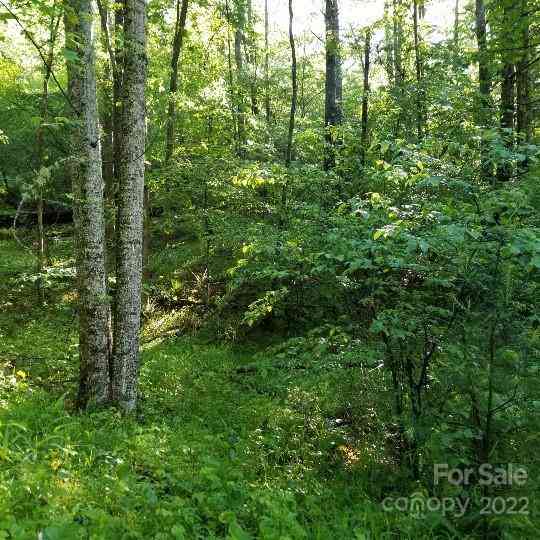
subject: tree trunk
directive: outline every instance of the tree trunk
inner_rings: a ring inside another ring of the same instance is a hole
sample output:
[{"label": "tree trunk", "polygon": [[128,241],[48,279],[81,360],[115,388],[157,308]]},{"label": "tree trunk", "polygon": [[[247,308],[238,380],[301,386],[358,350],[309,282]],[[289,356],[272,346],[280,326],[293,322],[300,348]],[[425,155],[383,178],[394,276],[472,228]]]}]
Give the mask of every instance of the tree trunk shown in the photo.
[{"label": "tree trunk", "polygon": [[76,54],[74,60],[67,59],[67,66],[70,101],[77,112],[74,131],[71,138],[75,150],[69,168],[73,184],[76,258],[79,305],[79,342],[80,372],[78,402],[80,407],[107,402],[109,395],[109,306],[106,284],[105,257],[105,232],[101,159],[96,90],[94,43],[91,0],[69,0],[65,16],[66,48]]},{"label": "tree trunk", "polygon": [[369,122],[368,114],[369,112],[370,72],[371,39],[371,30],[367,28],[365,38],[364,58],[363,67],[363,84],[362,107],[362,113],[361,124],[362,128],[361,135],[361,163],[364,167],[366,160],[366,155],[368,144],[369,134],[368,130]]},{"label": "tree trunk", "polygon": [[176,93],[178,89],[178,64],[182,48],[187,16],[188,4],[188,0],[177,0],[176,5],[176,17],[175,30],[172,47],[172,54],[170,66],[169,96],[167,116],[167,126],[165,152],[165,164],[169,163],[174,151],[176,127]]},{"label": "tree trunk", "polygon": [[384,9],[384,38],[385,60],[385,67],[388,79],[391,84],[395,80],[394,69],[394,57],[393,50],[394,52],[393,39],[393,26],[390,25],[390,9],[389,0],[385,0]]},{"label": "tree trunk", "polygon": [[124,62],[123,57],[124,5],[121,3],[115,10],[114,22],[115,30],[115,47],[114,51],[115,67],[116,72],[114,77],[113,86],[113,140],[114,168],[115,184],[114,189],[115,201],[118,194],[119,173],[120,163],[121,126],[122,106],[122,91]]},{"label": "tree trunk", "polygon": [[256,42],[254,36],[253,13],[251,0],[247,0],[247,39],[244,34],[245,57],[249,68],[249,86],[251,105],[251,113],[254,115],[258,115],[259,111],[257,89],[257,51]]},{"label": "tree trunk", "polygon": [[340,126],[342,122],[342,81],[340,51],[339,20],[338,0],[326,0],[325,24],[326,26],[326,67],[325,90],[325,143],[326,148],[325,153],[324,166],[325,170],[329,170],[335,167],[336,163],[336,149],[339,144],[339,136],[336,132],[336,128]]},{"label": "tree trunk", "polygon": [[289,38],[291,53],[291,74],[292,92],[289,122],[286,157],[286,166],[289,167],[293,158],[293,142],[297,104],[298,85],[297,84],[297,62],[295,42],[293,30],[293,7],[292,0],[289,0]]},{"label": "tree trunk", "polygon": [[124,0],[124,62],[119,174],[117,253],[117,280],[113,378],[112,385],[113,399],[123,411],[129,413],[135,409],[137,401],[137,386],[139,366],[139,341],[141,297],[144,172],[145,132],[145,92],[147,65],[146,46],[146,2],[142,0]]},{"label": "tree trunk", "polygon": [[454,54],[456,58],[459,53],[459,35],[460,15],[459,11],[460,3],[459,5],[460,0],[455,0],[454,15],[453,41],[454,50]]},{"label": "tree trunk", "polygon": [[[114,193],[114,128],[113,112],[114,110],[114,97],[111,92],[107,89],[105,99],[107,105],[102,112],[103,116],[102,129],[103,127],[102,148],[102,174],[105,185],[105,196],[106,200],[109,204],[113,201]],[[111,80],[114,89],[114,83],[117,78],[116,63],[113,49],[110,41],[109,24],[109,14],[106,8],[100,0],[98,0],[97,4],[99,12],[101,28],[101,41],[103,50],[107,52],[108,56],[108,62],[105,67],[105,77]]]},{"label": "tree trunk", "polygon": [[521,5],[522,28],[521,39],[521,43],[522,51],[516,69],[517,99],[517,108],[516,123],[517,130],[523,141],[530,142],[532,138],[532,126],[529,102],[531,81],[529,63],[530,65],[529,10],[529,5],[528,0],[522,0]]},{"label": "tree trunk", "polygon": [[[515,107],[515,69],[513,64],[508,63],[503,66],[502,70],[500,123],[501,131],[501,135],[504,141],[505,147],[510,151],[513,147],[513,135]],[[511,177],[512,169],[510,163],[502,163],[498,169],[498,177],[499,181],[508,181]]]},{"label": "tree trunk", "polygon": [[422,63],[420,47],[419,20],[419,11],[418,0],[413,0],[413,23],[414,43],[415,59],[416,81],[417,88],[416,89],[417,105],[416,110],[417,136],[419,141],[423,140],[424,108],[424,98],[422,86]]},{"label": "tree trunk", "polygon": [[403,121],[404,111],[404,105],[405,90],[404,86],[405,78],[405,73],[403,63],[403,33],[401,0],[393,0],[393,53],[394,65],[393,69],[394,75],[394,95],[396,100],[398,111],[394,133],[395,137],[399,137]]},{"label": "tree trunk", "polygon": [[405,76],[403,68],[402,48],[403,31],[401,17],[402,17],[401,10],[401,0],[393,0],[393,39],[394,77],[395,77],[394,82],[395,87],[401,90],[404,82]]},{"label": "tree trunk", "polygon": [[238,156],[245,157],[246,125],[244,95],[244,90],[246,79],[244,71],[244,65],[242,52],[243,30],[243,20],[244,14],[237,11],[236,24],[234,39],[234,52],[237,71],[236,105],[237,115],[238,137]]},{"label": "tree trunk", "polygon": [[271,119],[270,85],[269,70],[269,21],[268,4],[268,0],[265,0],[264,9],[264,23],[265,57],[264,66],[265,74],[264,72],[265,80],[265,115],[267,124],[269,124]]},{"label": "tree trunk", "polygon": [[227,25],[227,59],[228,75],[229,97],[231,112],[231,117],[233,124],[233,129],[235,149],[236,154],[240,155],[240,143],[238,125],[238,118],[235,95],[233,69],[232,65],[231,38],[230,26],[231,24],[231,17],[228,0],[225,0],[225,10]]},{"label": "tree trunk", "polygon": [[[477,118],[478,123],[481,129],[489,127],[491,123],[491,101],[490,97],[491,85],[491,78],[489,66],[489,59],[487,47],[487,43],[485,5],[483,0],[475,0],[475,28],[478,50],[479,78],[479,100]],[[490,180],[492,175],[492,171],[487,159],[487,152],[486,143],[482,141],[480,150],[481,156],[481,176],[486,180]]]}]

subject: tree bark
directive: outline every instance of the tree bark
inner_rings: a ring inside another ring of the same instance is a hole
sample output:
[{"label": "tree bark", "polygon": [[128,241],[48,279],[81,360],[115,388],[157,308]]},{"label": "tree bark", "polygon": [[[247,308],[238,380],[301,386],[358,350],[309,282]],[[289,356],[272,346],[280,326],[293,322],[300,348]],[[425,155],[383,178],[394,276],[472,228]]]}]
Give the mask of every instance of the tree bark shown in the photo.
[{"label": "tree bark", "polygon": [[237,75],[236,102],[238,137],[238,154],[241,158],[245,156],[246,126],[246,115],[244,99],[244,92],[246,80],[244,66],[242,50],[244,18],[244,14],[240,5],[240,8],[237,7],[236,14],[234,41],[234,51]]},{"label": "tree bark", "polygon": [[292,91],[288,133],[286,157],[286,166],[289,167],[293,158],[293,143],[295,124],[295,118],[297,106],[297,96],[298,92],[297,75],[297,64],[296,49],[293,28],[293,5],[292,0],[289,0],[289,38],[291,53],[291,77]]},{"label": "tree bark", "polygon": [[454,50],[454,54],[456,58],[459,53],[459,39],[460,35],[459,31],[460,21],[460,15],[459,11],[460,3],[459,5],[460,0],[455,0],[454,15],[453,41]]},{"label": "tree bark", "polygon": [[139,341],[141,297],[144,172],[145,132],[145,92],[147,65],[146,46],[146,0],[124,0],[124,21],[123,80],[119,175],[117,251],[117,280],[114,355],[112,391],[113,399],[125,413],[135,410],[137,400],[137,388],[139,365]]},{"label": "tree bark", "polygon": [[234,79],[232,63],[232,57],[231,34],[230,29],[231,21],[231,17],[228,0],[225,0],[225,13],[227,24],[227,59],[228,75],[229,97],[231,112],[231,117],[233,124],[233,130],[235,150],[236,154],[240,155],[240,143],[238,125],[238,118],[234,85]]},{"label": "tree bark", "polygon": [[324,166],[325,170],[329,170],[335,167],[336,163],[336,149],[339,144],[339,135],[335,132],[342,122],[342,80],[340,50],[339,19],[338,0],[326,0],[325,24],[326,26],[326,67],[325,90],[325,151]]},{"label": "tree bark", "polygon": [[384,9],[384,38],[385,60],[385,67],[389,83],[393,83],[395,81],[394,68],[394,61],[393,30],[393,25],[390,24],[390,7],[389,0],[385,0]]},{"label": "tree bark", "polygon": [[[486,15],[485,10],[484,0],[475,0],[475,28],[478,50],[479,80],[479,100],[477,118],[478,123],[481,129],[489,127],[491,123],[491,100],[490,96],[491,88],[491,78],[487,45]],[[482,141],[480,150],[481,156],[481,176],[486,180],[490,180],[492,175],[492,171],[487,158],[487,152],[486,143]]]},{"label": "tree bark", "polygon": [[265,85],[265,116],[267,124],[269,124],[271,119],[270,85],[269,68],[269,21],[268,4],[268,0],[265,0],[264,9],[264,29],[265,51],[264,69]]},{"label": "tree bark", "polygon": [[369,122],[368,113],[369,115],[370,69],[371,43],[371,30],[367,28],[365,38],[363,70],[363,84],[362,107],[362,113],[361,124],[362,128],[361,135],[361,162],[362,166],[365,165],[369,134],[368,130]]},{"label": "tree bark", "polygon": [[[114,195],[114,117],[114,99],[113,92],[106,88],[105,93],[105,101],[107,104],[102,111],[103,119],[102,126],[103,130],[102,145],[102,174],[105,185],[105,196],[106,200],[109,204],[113,201]],[[101,0],[97,0],[97,4],[100,17],[102,49],[108,54],[108,62],[105,67],[105,77],[111,80],[114,89],[114,82],[117,77],[116,63],[113,49],[110,41],[109,24],[109,12],[103,4]]]},{"label": "tree bark", "polygon": [[[503,67],[502,71],[500,117],[501,135],[503,139],[505,147],[510,151],[513,146],[513,135],[515,107],[515,66],[511,63],[506,63]],[[498,168],[498,177],[499,181],[508,181],[511,177],[512,169],[510,163],[503,163]]]},{"label": "tree bark", "polygon": [[178,64],[182,48],[187,16],[188,4],[188,0],[177,0],[176,5],[176,17],[175,30],[172,47],[172,53],[170,67],[169,96],[167,116],[167,126],[165,152],[165,164],[169,163],[174,151],[176,132],[176,93],[178,89]]},{"label": "tree bark", "polygon": [[532,138],[532,126],[530,108],[529,104],[531,80],[530,71],[530,43],[529,4],[528,0],[522,0],[521,5],[521,16],[522,20],[521,39],[521,43],[522,51],[516,69],[517,102],[516,127],[523,141],[530,142]]},{"label": "tree bark", "polygon": [[252,2],[251,0],[247,0],[247,38],[245,33],[244,36],[245,55],[249,70],[249,86],[251,105],[251,112],[254,116],[259,114],[258,98],[257,69],[257,51],[256,42],[254,36],[253,13]]},{"label": "tree bark", "polygon": [[403,62],[403,43],[402,4],[402,0],[393,0],[393,53],[394,65],[393,69],[394,75],[394,95],[396,100],[398,112],[394,131],[395,137],[399,137],[403,121],[404,112],[405,82],[405,72]]},{"label": "tree bark", "polygon": [[395,77],[394,82],[395,87],[402,90],[405,77],[403,66],[402,48],[403,31],[401,17],[402,17],[401,10],[401,0],[393,0],[393,39],[394,77]]},{"label": "tree bark", "polygon": [[72,138],[74,154],[69,167],[73,185],[77,279],[79,299],[79,346],[80,368],[78,403],[81,407],[105,403],[109,397],[109,306],[106,284],[105,257],[105,235],[103,186],[96,89],[94,41],[92,21],[93,12],[91,0],[68,0],[65,19],[66,47],[75,57],[67,60],[68,81],[70,101],[77,112]]},{"label": "tree bark", "polygon": [[419,18],[419,11],[418,0],[413,0],[413,27],[414,41],[415,61],[416,81],[417,89],[416,87],[417,106],[416,117],[418,142],[423,139],[424,109],[425,104],[422,86],[422,63],[420,47]]}]

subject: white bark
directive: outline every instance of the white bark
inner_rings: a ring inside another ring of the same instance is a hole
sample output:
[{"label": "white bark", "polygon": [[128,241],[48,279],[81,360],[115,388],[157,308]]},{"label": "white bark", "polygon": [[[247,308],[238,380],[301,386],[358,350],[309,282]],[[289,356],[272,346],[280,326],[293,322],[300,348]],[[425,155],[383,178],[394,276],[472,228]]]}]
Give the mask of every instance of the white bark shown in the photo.
[{"label": "white bark", "polygon": [[76,257],[79,303],[79,339],[80,373],[79,402],[81,406],[104,403],[109,398],[109,305],[106,286],[105,255],[105,235],[102,169],[96,91],[94,41],[92,18],[92,0],[69,0],[66,13],[66,46],[74,54],[68,62],[68,74],[71,105],[75,110],[73,141],[74,150],[69,169],[73,185]]},{"label": "white bark", "polygon": [[120,149],[118,209],[116,311],[113,374],[113,399],[126,412],[132,412],[136,406],[139,363],[139,338],[141,299],[144,173],[145,123],[145,89],[147,65],[146,48],[146,0],[124,0],[124,54]]}]

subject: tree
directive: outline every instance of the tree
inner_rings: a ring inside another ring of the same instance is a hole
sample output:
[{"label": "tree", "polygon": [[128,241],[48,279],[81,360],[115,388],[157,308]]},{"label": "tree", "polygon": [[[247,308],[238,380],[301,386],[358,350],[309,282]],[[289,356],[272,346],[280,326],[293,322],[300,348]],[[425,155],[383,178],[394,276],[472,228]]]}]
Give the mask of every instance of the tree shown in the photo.
[{"label": "tree", "polygon": [[[486,12],[483,0],[475,0],[475,29],[478,51],[478,66],[479,96],[477,114],[477,121],[481,129],[487,128],[491,123],[491,88],[492,84],[489,63],[489,56],[487,46]],[[489,179],[492,173],[487,156],[487,149],[485,141],[481,142],[481,174],[484,179]]]},{"label": "tree", "polygon": [[326,0],[325,22],[326,32],[325,50],[326,54],[325,100],[325,116],[324,120],[325,132],[325,147],[324,167],[328,171],[336,166],[336,148],[339,144],[339,136],[336,132],[342,122],[342,79],[340,49],[339,20],[338,0]]},{"label": "tree", "polygon": [[109,327],[109,304],[106,287],[104,200],[97,104],[95,69],[94,36],[92,20],[93,14],[91,0],[68,0],[65,16],[66,50],[70,106],[74,112],[72,136],[73,153],[68,166],[73,188],[75,231],[75,243],[78,293],[80,374],[79,381],[78,403],[82,408],[92,404],[104,404],[109,398],[109,370],[110,350]]},{"label": "tree", "polygon": [[365,165],[369,134],[369,116],[368,118],[369,110],[370,75],[371,38],[371,29],[367,28],[365,34],[364,54],[363,67],[363,82],[362,105],[362,112],[361,123],[362,127],[361,134],[361,161],[362,165]]},{"label": "tree", "polygon": [[176,125],[176,102],[177,98],[176,94],[178,87],[178,64],[182,48],[186,22],[189,0],[177,0],[176,5],[176,18],[170,67],[169,94],[168,103],[166,141],[165,148],[165,164],[169,163],[173,153],[175,143]]},{"label": "tree", "polygon": [[265,115],[267,124],[270,124],[271,115],[270,92],[269,63],[269,23],[268,0],[265,0],[264,7],[264,71],[265,105]]},{"label": "tree", "polygon": [[286,164],[288,168],[291,163],[293,155],[293,142],[295,123],[295,119],[297,104],[298,85],[297,82],[297,64],[296,49],[293,28],[293,7],[292,0],[289,0],[289,38],[291,53],[291,77],[292,91],[289,121],[286,156]]},{"label": "tree", "polygon": [[117,252],[115,333],[112,390],[113,400],[126,412],[134,411],[137,401],[137,387],[139,364],[139,341],[142,269],[143,205],[145,155],[145,91],[147,66],[146,45],[146,2],[138,0],[125,0],[124,11],[123,83],[119,173]]},{"label": "tree", "polygon": [[421,141],[423,137],[424,112],[425,100],[422,89],[422,69],[423,69],[421,56],[420,45],[419,19],[420,15],[419,10],[418,0],[413,0],[413,24],[414,42],[415,60],[416,82],[417,109],[416,113],[417,131],[418,140]]},{"label": "tree", "polygon": [[246,15],[245,10],[244,0],[235,0],[234,22],[235,26],[234,39],[234,54],[236,66],[236,102],[237,122],[238,144],[238,156],[245,157],[246,131],[246,109],[244,96],[247,80],[244,63],[244,56],[242,50],[242,45],[244,41],[244,32]]},{"label": "tree", "polygon": [[525,142],[530,142],[532,139],[532,129],[530,99],[531,74],[530,76],[531,65],[530,54],[531,47],[529,33],[530,35],[530,4],[529,0],[521,0],[520,19],[520,24],[518,28],[519,49],[520,53],[516,68],[517,103],[516,120],[517,131]]}]

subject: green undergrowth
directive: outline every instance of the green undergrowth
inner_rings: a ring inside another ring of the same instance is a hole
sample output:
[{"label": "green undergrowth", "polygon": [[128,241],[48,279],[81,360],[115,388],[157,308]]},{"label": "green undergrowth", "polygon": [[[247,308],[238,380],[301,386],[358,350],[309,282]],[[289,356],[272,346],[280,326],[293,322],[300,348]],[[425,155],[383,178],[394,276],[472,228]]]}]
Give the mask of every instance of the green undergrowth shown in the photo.
[{"label": "green undergrowth", "polygon": [[[37,304],[33,282],[22,279],[33,259],[6,236],[0,240],[4,276],[0,331],[0,539],[116,539],[203,539],[210,538],[283,540],[310,539],[455,538],[451,524],[434,514],[419,519],[403,513],[386,513],[380,505],[384,497],[397,492],[392,465],[362,447],[362,441],[336,428],[333,422],[350,396],[339,394],[344,377],[361,377],[357,370],[282,370],[283,361],[253,345],[213,344],[194,337],[181,336],[148,343],[143,349],[140,385],[140,406],[134,418],[124,418],[109,408],[78,415],[73,408],[77,374],[76,318],[70,282],[63,276],[54,279],[47,293],[49,300],[43,307]],[[61,241],[50,249],[58,254],[63,250]]]}]

